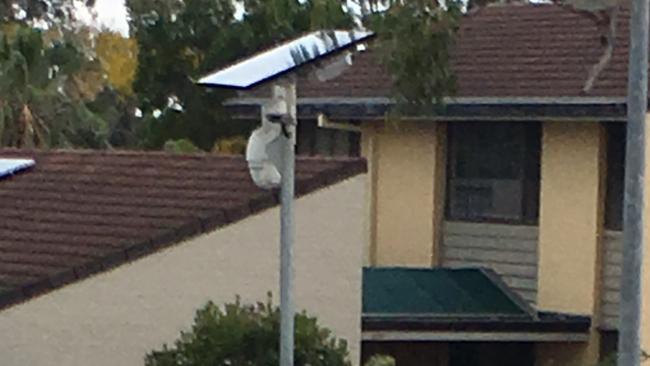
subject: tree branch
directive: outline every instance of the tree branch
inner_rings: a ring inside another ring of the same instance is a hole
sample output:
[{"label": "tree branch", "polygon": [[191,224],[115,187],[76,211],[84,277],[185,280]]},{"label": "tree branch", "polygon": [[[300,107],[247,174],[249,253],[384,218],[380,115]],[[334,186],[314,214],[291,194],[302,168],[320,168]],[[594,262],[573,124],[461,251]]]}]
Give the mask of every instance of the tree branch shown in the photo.
[{"label": "tree branch", "polygon": [[564,7],[575,13],[587,18],[593,21],[597,27],[601,37],[602,43],[605,47],[601,56],[596,64],[592,66],[582,91],[584,93],[589,93],[603,71],[610,63],[615,45],[618,17],[621,6],[621,0],[601,0],[597,1],[591,0],[551,0],[555,4]]},{"label": "tree branch", "polygon": [[595,82],[611,60],[616,41],[616,34],[618,19],[618,15],[620,11],[620,6],[617,6],[609,11],[609,26],[606,34],[605,35],[605,49],[598,62],[592,68],[589,74],[589,76],[583,88],[583,93],[589,93],[593,88]]}]

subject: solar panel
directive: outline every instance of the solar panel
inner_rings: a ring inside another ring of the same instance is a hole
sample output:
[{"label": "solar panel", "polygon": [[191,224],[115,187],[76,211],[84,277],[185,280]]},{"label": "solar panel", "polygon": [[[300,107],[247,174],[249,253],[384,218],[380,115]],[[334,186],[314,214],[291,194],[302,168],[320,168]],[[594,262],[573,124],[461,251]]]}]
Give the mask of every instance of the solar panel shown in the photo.
[{"label": "solar panel", "polygon": [[260,83],[280,76],[301,66],[349,48],[374,36],[374,33],[365,31],[316,31],[258,54],[204,77],[199,80],[198,84],[204,86],[244,89],[250,88]]},{"label": "solar panel", "polygon": [[29,168],[35,166],[35,161],[31,159],[4,159],[0,158],[0,179],[14,174]]}]

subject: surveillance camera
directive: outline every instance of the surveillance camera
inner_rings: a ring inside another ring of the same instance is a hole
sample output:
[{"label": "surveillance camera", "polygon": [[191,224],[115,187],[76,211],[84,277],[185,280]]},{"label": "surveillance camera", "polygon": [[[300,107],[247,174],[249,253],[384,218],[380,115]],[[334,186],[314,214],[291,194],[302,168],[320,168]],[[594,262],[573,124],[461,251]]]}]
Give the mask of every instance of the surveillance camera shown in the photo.
[{"label": "surveillance camera", "polygon": [[268,113],[267,115],[266,113],[266,118],[269,122],[273,123],[284,124],[293,124],[294,122],[291,116],[287,114],[277,113]]},{"label": "surveillance camera", "polygon": [[281,182],[281,163],[279,151],[280,147],[278,138],[281,132],[280,126],[274,125],[269,128],[257,128],[251,135],[247,145],[246,158],[251,176],[254,183],[261,188],[266,189],[277,188]]},{"label": "surveillance camera", "polygon": [[266,114],[266,116],[267,120],[273,123],[282,123],[284,118],[284,116],[283,114],[275,113],[268,113],[270,114]]}]

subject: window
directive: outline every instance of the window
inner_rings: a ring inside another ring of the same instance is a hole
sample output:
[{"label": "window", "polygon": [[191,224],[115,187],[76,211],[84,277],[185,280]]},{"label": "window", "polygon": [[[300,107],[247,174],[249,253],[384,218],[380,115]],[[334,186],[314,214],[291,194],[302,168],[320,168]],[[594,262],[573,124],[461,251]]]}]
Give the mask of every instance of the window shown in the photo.
[{"label": "window", "polygon": [[447,201],[447,218],[451,220],[510,222],[532,224],[537,222],[539,202],[541,127],[539,123],[521,122],[502,122],[498,123],[478,122],[450,123],[449,136]]},{"label": "window", "polygon": [[605,361],[609,360],[616,356],[618,348],[618,339],[619,335],[618,331],[601,331],[600,334],[601,338],[600,347],[600,354],[601,362],[605,363]]},{"label": "window", "polygon": [[319,128],[315,120],[301,120],[298,126],[297,154],[303,156],[360,156],[360,133]]},{"label": "window", "polygon": [[612,230],[622,230],[623,220],[624,185],[625,165],[625,153],[626,125],[623,123],[611,123],[606,125],[607,137],[607,167],[606,190],[605,213],[605,228]]}]

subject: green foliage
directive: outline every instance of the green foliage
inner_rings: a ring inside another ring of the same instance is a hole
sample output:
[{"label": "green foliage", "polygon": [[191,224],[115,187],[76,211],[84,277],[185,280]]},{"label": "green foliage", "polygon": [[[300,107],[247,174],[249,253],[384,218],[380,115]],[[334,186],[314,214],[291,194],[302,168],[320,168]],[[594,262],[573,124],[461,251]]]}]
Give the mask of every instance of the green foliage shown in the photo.
[{"label": "green foliage", "polygon": [[[231,0],[127,0],[130,18],[131,39],[124,39],[114,34],[104,33],[95,38],[93,31],[80,26],[75,19],[74,0],[0,0],[0,145],[52,147],[132,147],[160,149],[167,143],[187,140],[202,150],[212,150],[216,142],[223,142],[249,133],[256,122],[231,121],[221,103],[234,94],[220,90],[206,90],[195,85],[194,80],[207,72],[313,29],[352,29],[355,25],[355,16],[345,11],[346,0],[242,0],[245,11],[241,19],[235,19],[235,8]],[[440,7],[435,0],[365,0],[363,21],[379,33],[379,47],[383,52],[383,60],[394,78],[395,96],[399,103],[398,112],[413,113],[428,112],[433,104],[440,104],[443,97],[453,93],[454,79],[448,64],[460,12],[460,4],[449,0],[446,7]],[[236,143],[224,150],[239,152],[244,144]],[[143,119],[133,116],[137,106],[142,111]],[[36,30],[35,24],[46,25],[47,31]],[[482,4],[490,0],[475,0],[471,4]],[[92,8],[94,1],[89,0],[82,3]]]},{"label": "green foliage", "polygon": [[[255,305],[242,305],[239,300],[221,307],[211,303],[197,311],[191,331],[183,332],[172,348],[165,345],[161,350],[154,351],[147,355],[145,365],[151,366],[253,365],[258,366],[276,366],[279,361],[279,309],[273,306],[269,297],[268,302]],[[321,327],[316,319],[303,313],[296,315],[295,322],[296,329],[295,340],[295,366],[350,366],[346,343],[334,337],[329,330]]]},{"label": "green foliage", "polygon": [[32,24],[37,21],[43,21],[51,25],[55,23],[60,24],[70,24],[76,17],[75,5],[81,4],[90,8],[94,7],[95,0],[87,0],[79,1],[75,4],[75,0],[0,0],[0,20],[12,22],[20,21]]},{"label": "green foliage", "polygon": [[449,67],[450,54],[461,14],[461,2],[447,1],[446,7],[439,6],[437,2],[429,0],[410,0],[408,1],[391,1],[387,11],[369,16],[368,23],[379,35],[379,49],[383,54],[383,61],[393,78],[394,94],[398,108],[397,112],[407,114],[430,113],[433,105],[441,105],[444,97],[454,93],[455,85],[455,78]]},{"label": "green foliage", "polygon": [[187,139],[180,139],[178,140],[170,140],[165,143],[163,147],[165,151],[176,153],[196,153],[202,151],[189,140]]},{"label": "green foliage", "polygon": [[376,356],[372,356],[366,363],[365,366],[395,366],[396,364],[395,359],[389,356],[379,355],[374,355]]},{"label": "green foliage", "polygon": [[184,113],[166,113],[159,119],[148,119],[143,142],[144,147],[153,149],[160,148],[168,140],[187,138],[203,150],[210,150],[218,140],[235,136],[247,135],[252,129],[256,122],[232,121],[221,105],[224,100],[234,94],[220,90],[208,90],[196,86],[193,81],[208,72],[294,36],[316,28],[350,28],[353,23],[352,17],[343,11],[340,0],[243,0],[246,12],[241,21],[234,18],[235,9],[232,0],[127,0],[131,30],[139,45],[138,70],[134,85],[134,90],[143,113],[147,116],[157,109],[164,110],[170,97],[177,98],[183,106]]},{"label": "green foliage", "polygon": [[62,38],[45,43],[43,32],[27,26],[17,24],[10,28],[5,24],[4,30],[0,32],[0,119],[0,145],[18,147],[57,147],[80,146],[97,148],[103,146],[108,128],[103,120],[87,107],[88,98],[94,98],[94,87],[89,88],[87,82],[98,65],[88,61],[85,56],[68,37],[74,37],[72,33],[65,34]]},{"label": "green foliage", "polygon": [[104,88],[96,97],[93,101],[87,104],[88,108],[95,114],[102,119],[107,127],[107,136],[106,147],[125,148],[130,148],[139,147],[141,144],[142,136],[146,134],[143,130],[146,125],[141,118],[136,117],[135,112],[137,104],[135,100],[113,88]]},{"label": "green foliage", "polygon": [[138,48],[137,41],[132,38],[126,38],[118,33],[107,31],[103,31],[97,35],[95,48],[97,56],[111,86],[127,97],[133,95],[133,83],[137,69],[137,58]]},{"label": "green foliage", "polygon": [[235,137],[223,139],[218,141],[214,146],[212,150],[213,152],[223,154],[244,155],[246,150],[247,144],[247,139],[241,136],[235,136]]}]

